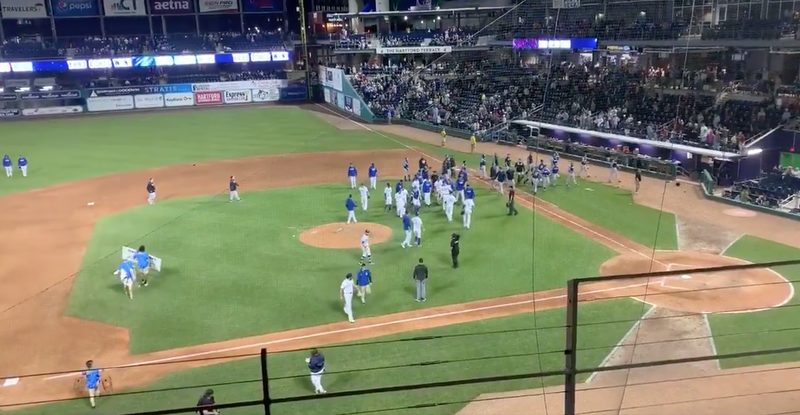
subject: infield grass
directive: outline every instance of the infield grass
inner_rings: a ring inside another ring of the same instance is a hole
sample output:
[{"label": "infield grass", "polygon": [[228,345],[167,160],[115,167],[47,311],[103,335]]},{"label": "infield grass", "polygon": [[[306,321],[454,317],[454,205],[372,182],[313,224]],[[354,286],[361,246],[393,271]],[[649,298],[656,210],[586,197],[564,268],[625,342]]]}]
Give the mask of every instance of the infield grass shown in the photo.
[{"label": "infield grass", "polygon": [[[292,236],[312,227],[346,220],[343,204],[349,189],[343,184],[246,193],[242,203],[228,203],[226,197],[173,200],[150,206],[144,206],[99,220],[69,299],[66,312],[72,316],[130,328],[130,352],[141,353],[344,321],[337,289],[346,272],[357,272],[360,249],[340,250],[312,248]],[[440,206],[423,209],[423,248],[401,249],[402,222],[373,203],[368,213],[357,212],[359,221],[383,223],[394,231],[391,241],[371,247],[376,264],[371,267],[375,282],[369,306],[355,308],[356,318],[382,315],[421,308],[413,299],[412,270],[421,256],[430,269],[429,300],[424,306],[444,305],[564,287],[567,279],[597,275],[600,264],[615,255],[614,251],[523,208],[519,216],[507,217],[503,197],[478,187],[471,229],[464,232],[457,211],[453,223],[447,223]],[[142,245],[164,261],[164,271],[150,278],[150,286],[136,290],[133,302],[124,298],[118,279],[112,275],[120,260],[120,247]],[[462,232],[461,268],[454,270],[450,267],[449,239],[452,232]],[[363,229],[356,225],[350,238],[358,242]]]},{"label": "infield grass", "polygon": [[[446,381],[563,370],[564,309],[557,309],[417,331],[337,346],[321,347],[326,356],[326,373],[322,384],[330,393]],[[206,388],[214,388],[218,404],[262,399],[258,358],[233,362],[173,373],[147,387],[150,393],[104,397],[99,402],[98,413],[113,414],[192,406]],[[379,411],[391,415],[452,415],[480,394],[538,388],[561,383],[563,376],[463,385],[451,387],[357,396],[274,405],[271,413],[278,415],[325,415]],[[597,367],[618,341],[642,315],[642,304],[626,299],[582,304],[578,360],[580,368]],[[273,399],[313,394],[304,360],[307,350],[269,355],[270,394]],[[87,399],[24,409],[10,413],[22,415],[83,415],[87,413]],[[222,410],[225,415],[250,415],[263,413],[263,408],[255,407]]]},{"label": "infield grass", "polygon": [[[750,313],[708,315],[718,354],[755,352],[785,348],[796,347],[800,332],[797,321],[800,321],[800,298],[796,296],[782,307],[765,311]],[[756,263],[796,259],[800,258],[800,249],[748,235],[745,235],[725,251],[724,255],[742,259]],[[725,368],[800,361],[800,352],[794,352],[720,360],[721,367]],[[773,269],[793,284],[796,293],[800,287],[800,266],[784,266]]]}]

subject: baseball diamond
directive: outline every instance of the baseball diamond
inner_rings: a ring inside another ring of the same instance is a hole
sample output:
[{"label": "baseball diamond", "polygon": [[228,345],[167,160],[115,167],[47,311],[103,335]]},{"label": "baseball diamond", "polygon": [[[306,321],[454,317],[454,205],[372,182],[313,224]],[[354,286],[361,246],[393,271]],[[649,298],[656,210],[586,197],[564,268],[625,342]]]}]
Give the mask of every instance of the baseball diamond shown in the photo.
[{"label": "baseball diamond", "polygon": [[[7,346],[0,359],[5,387],[0,387],[2,404],[20,414],[81,414],[88,402],[68,400],[84,393],[79,372],[87,358],[103,369],[109,392],[99,391],[97,407],[118,413],[188,405],[203,391],[190,385],[212,385],[218,403],[258,399],[260,383],[236,385],[258,366],[252,359],[240,359],[268,348],[272,398],[313,393],[304,361],[311,347],[325,351],[325,373],[320,379],[328,394],[365,388],[561,369],[566,283],[571,277],[680,270],[676,277],[591,282],[581,287],[579,362],[583,368],[748,351],[793,344],[793,336],[784,332],[796,316],[793,284],[800,276],[797,266],[708,274],[689,269],[793,258],[800,252],[781,230],[788,220],[764,215],[736,220],[721,214],[727,207],[700,197],[692,185],[677,187],[646,176],[636,197],[631,196],[632,173],[619,172],[622,183],[607,185],[603,177],[578,178],[578,188],[552,188],[533,199],[521,184],[516,199],[520,215],[508,218],[502,197],[472,170],[467,171],[475,194],[471,228],[464,229],[461,221],[448,222],[440,204],[420,207],[422,246],[402,249],[403,222],[383,207],[382,188],[404,176],[403,159],[440,161],[447,153],[477,169],[480,153],[526,158],[527,151],[479,142],[473,155],[468,141],[452,139],[442,149],[439,135],[403,126],[366,126],[343,119],[322,107],[263,107],[141,114],[70,120],[68,157],[44,147],[27,148],[27,122],[4,125],[10,153],[24,152],[33,166],[28,178],[13,178],[3,197],[0,232],[9,243],[2,253],[2,281],[16,288],[0,298],[4,310],[0,338]],[[440,393],[380,394],[376,400],[346,400],[347,410],[307,403],[274,405],[273,413],[325,414],[337,411],[397,410],[406,405],[451,402],[420,414],[489,413],[491,396],[544,413],[542,395],[557,390],[561,377],[450,387]],[[734,380],[722,377],[698,390],[710,398],[717,382],[725,388],[766,388],[768,374],[747,367],[765,364],[793,366],[794,354],[677,366],[668,376],[655,369],[634,369],[627,384],[679,377],[682,387],[691,387],[694,370],[740,373]],[[124,132],[143,122],[168,132],[187,124],[194,131],[192,140],[160,143],[164,136],[140,137],[136,148],[162,148],[154,158],[127,157],[108,163],[82,131],[96,131],[116,146],[132,139]],[[163,260],[162,272],[151,272],[148,287],[134,287],[136,295],[129,301],[109,273],[118,266],[120,246],[143,246]],[[369,300],[352,306],[355,323],[348,323],[336,290],[346,273],[357,274],[364,230],[369,229],[372,264]],[[368,209],[356,208],[357,223],[346,224],[345,198],[351,193],[346,166],[355,165],[359,181],[374,162],[379,183]],[[430,271],[427,302],[415,302],[412,268],[422,256]],[[614,371],[580,375],[580,380],[614,387],[625,384]],[[38,121],[42,141],[62,133],[66,119]],[[457,231],[463,239],[459,269],[449,267],[449,239]],[[235,174],[244,201],[228,204],[228,178]],[[581,405],[608,405],[612,397],[580,393]],[[150,205],[143,185],[151,176],[158,187],[158,202]],[[532,365],[520,365],[503,356],[527,356]],[[39,251],[48,252],[48,261],[31,260]],[[673,386],[660,385],[659,395],[670,394]],[[147,400],[126,393],[144,389]],[[29,407],[27,402],[61,401]],[[663,341],[676,344],[665,353]],[[244,408],[224,413],[253,413]],[[646,399],[644,390],[630,399]],[[370,363],[353,356],[373,356]],[[430,369],[419,364],[438,360]],[[69,154],[82,161],[71,165]],[[215,143],[223,135],[227,146]]]}]

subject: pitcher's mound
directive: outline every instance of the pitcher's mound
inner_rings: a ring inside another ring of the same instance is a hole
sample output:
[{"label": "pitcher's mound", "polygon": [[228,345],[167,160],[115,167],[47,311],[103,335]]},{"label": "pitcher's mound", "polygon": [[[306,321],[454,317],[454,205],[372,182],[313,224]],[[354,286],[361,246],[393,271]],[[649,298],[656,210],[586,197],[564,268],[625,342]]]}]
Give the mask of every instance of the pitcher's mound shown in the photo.
[{"label": "pitcher's mound", "polygon": [[749,264],[746,261],[712,254],[693,252],[655,252],[654,260],[638,255],[626,255],[615,257],[601,265],[601,275],[632,274],[666,271],[687,270],[679,275],[666,277],[634,278],[619,282],[636,287],[642,293],[634,298],[655,306],[692,313],[739,313],[760,311],[785,305],[794,295],[793,285],[774,270],[762,268],[706,273],[688,271],[691,269]]},{"label": "pitcher's mound", "polygon": [[382,224],[361,222],[348,224],[341,222],[327,224],[315,227],[305,231],[299,235],[299,240],[305,244],[319,248],[334,249],[349,249],[361,247],[361,238],[366,229],[370,231],[369,244],[373,245],[384,242],[390,239],[392,232],[390,228]]}]

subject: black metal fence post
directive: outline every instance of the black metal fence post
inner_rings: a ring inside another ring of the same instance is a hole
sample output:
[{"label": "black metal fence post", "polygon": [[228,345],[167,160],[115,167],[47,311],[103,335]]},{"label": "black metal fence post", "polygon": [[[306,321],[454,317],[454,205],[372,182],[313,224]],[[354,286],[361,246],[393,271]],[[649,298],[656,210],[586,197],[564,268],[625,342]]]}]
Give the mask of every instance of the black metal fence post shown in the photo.
[{"label": "black metal fence post", "polygon": [[565,390],[564,415],[575,415],[576,395],[577,344],[578,304],[578,294],[579,280],[572,279],[568,281],[567,292],[566,329],[566,341],[564,353],[565,357],[565,371],[564,386]]},{"label": "black metal fence post", "polygon": [[264,415],[271,415],[271,407],[272,401],[270,396],[269,385],[269,380],[267,364],[267,349],[262,347],[260,354],[260,359],[262,382],[263,403],[264,407]]}]

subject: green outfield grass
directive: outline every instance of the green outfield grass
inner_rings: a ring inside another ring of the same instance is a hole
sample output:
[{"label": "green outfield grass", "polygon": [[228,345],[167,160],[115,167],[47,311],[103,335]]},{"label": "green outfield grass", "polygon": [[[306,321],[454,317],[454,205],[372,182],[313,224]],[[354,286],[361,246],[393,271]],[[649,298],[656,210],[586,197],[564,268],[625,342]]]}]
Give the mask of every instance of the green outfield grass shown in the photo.
[{"label": "green outfield grass", "polygon": [[[361,249],[345,250],[318,249],[302,244],[294,235],[317,225],[346,220],[343,204],[349,189],[340,184],[305,188],[280,189],[244,194],[244,202],[231,204],[223,197],[175,200],[133,209],[98,221],[67,306],[68,315],[131,328],[131,352],[140,353],[335,322],[344,320],[338,296],[339,283],[347,272],[356,272]],[[549,220],[529,213],[508,218],[500,196],[478,187],[472,229],[463,232],[459,216],[449,225],[438,205],[423,211],[424,230],[423,248],[401,249],[402,223],[374,202],[367,214],[358,212],[359,221],[384,223],[395,231],[390,242],[373,246],[375,286],[368,307],[356,307],[356,318],[404,311],[422,307],[414,301],[410,273],[418,258],[423,257],[431,270],[428,307],[563,287],[567,279],[596,275],[600,264],[615,255],[611,250]],[[136,291],[134,301],[125,299],[118,279],[112,275],[120,260],[119,247],[145,245],[150,253],[164,259],[165,271],[152,277],[150,286]],[[461,269],[450,269],[449,238],[454,230],[462,233]],[[352,236],[357,242],[363,229],[355,224]]]},{"label": "green outfield grass", "polygon": [[140,170],[177,164],[265,155],[330,151],[387,149],[399,148],[397,143],[384,139],[376,139],[375,135],[366,131],[352,131],[342,132],[309,112],[292,107],[250,107],[110,115],[4,123],[0,140],[0,154],[8,154],[15,160],[18,155],[24,155],[30,160],[29,177],[24,179],[17,173],[13,179],[0,181],[0,195],[121,172]]},{"label": "green outfield grass", "polygon": [[[556,205],[561,209],[645,246],[661,250],[677,250],[677,240],[675,216],[669,212],[664,212],[634,203],[631,191],[585,180],[578,178],[579,188],[567,189],[564,185],[565,181],[563,177],[557,187],[538,192],[537,197]],[[390,136],[406,145],[416,147],[425,153],[441,159],[446,154],[453,154],[458,161],[466,160],[471,168],[477,168],[481,154],[464,153],[397,136]],[[529,185],[523,185],[519,188],[526,192],[530,190]],[[487,161],[491,163],[491,155],[487,155]],[[564,168],[569,161],[563,160]],[[438,167],[441,162],[433,164]],[[371,133],[378,137],[377,133]]]},{"label": "green outfield grass", "polygon": [[[718,354],[751,352],[797,346],[797,340],[800,336],[800,330],[797,323],[800,319],[800,298],[796,296],[783,307],[761,312],[738,314],[722,314],[708,315]],[[729,248],[723,255],[739,258],[756,263],[796,259],[800,258],[800,250],[789,246],[747,235],[743,237]],[[735,359],[720,360],[721,367],[726,368],[786,362],[800,361],[800,352],[773,355],[757,356]],[[785,266],[773,269],[794,284],[796,293],[800,286],[800,266]]]},{"label": "green outfield grass", "polygon": [[[323,385],[329,393],[451,380],[563,370],[564,310],[558,309],[467,323],[379,338],[366,342],[325,348],[327,374],[323,379]],[[218,403],[258,400],[261,396],[260,370],[257,358],[173,373],[147,387],[150,393],[101,398],[97,413],[114,414],[193,405],[204,389],[210,387],[215,390]],[[440,406],[379,412],[394,415],[452,415],[480,394],[537,388],[562,383],[562,377],[556,377],[491,383],[331,399],[273,406],[273,414],[324,415],[409,407],[440,402]],[[581,304],[581,326],[579,368],[596,367],[641,315],[641,304],[628,299]],[[305,365],[306,351],[269,355],[270,395],[275,398],[309,395],[313,393]],[[87,399],[23,409],[10,413],[22,415],[83,415],[87,413]],[[223,410],[224,415],[246,415],[259,413],[260,407]],[[424,361],[439,363],[423,365]]]}]

